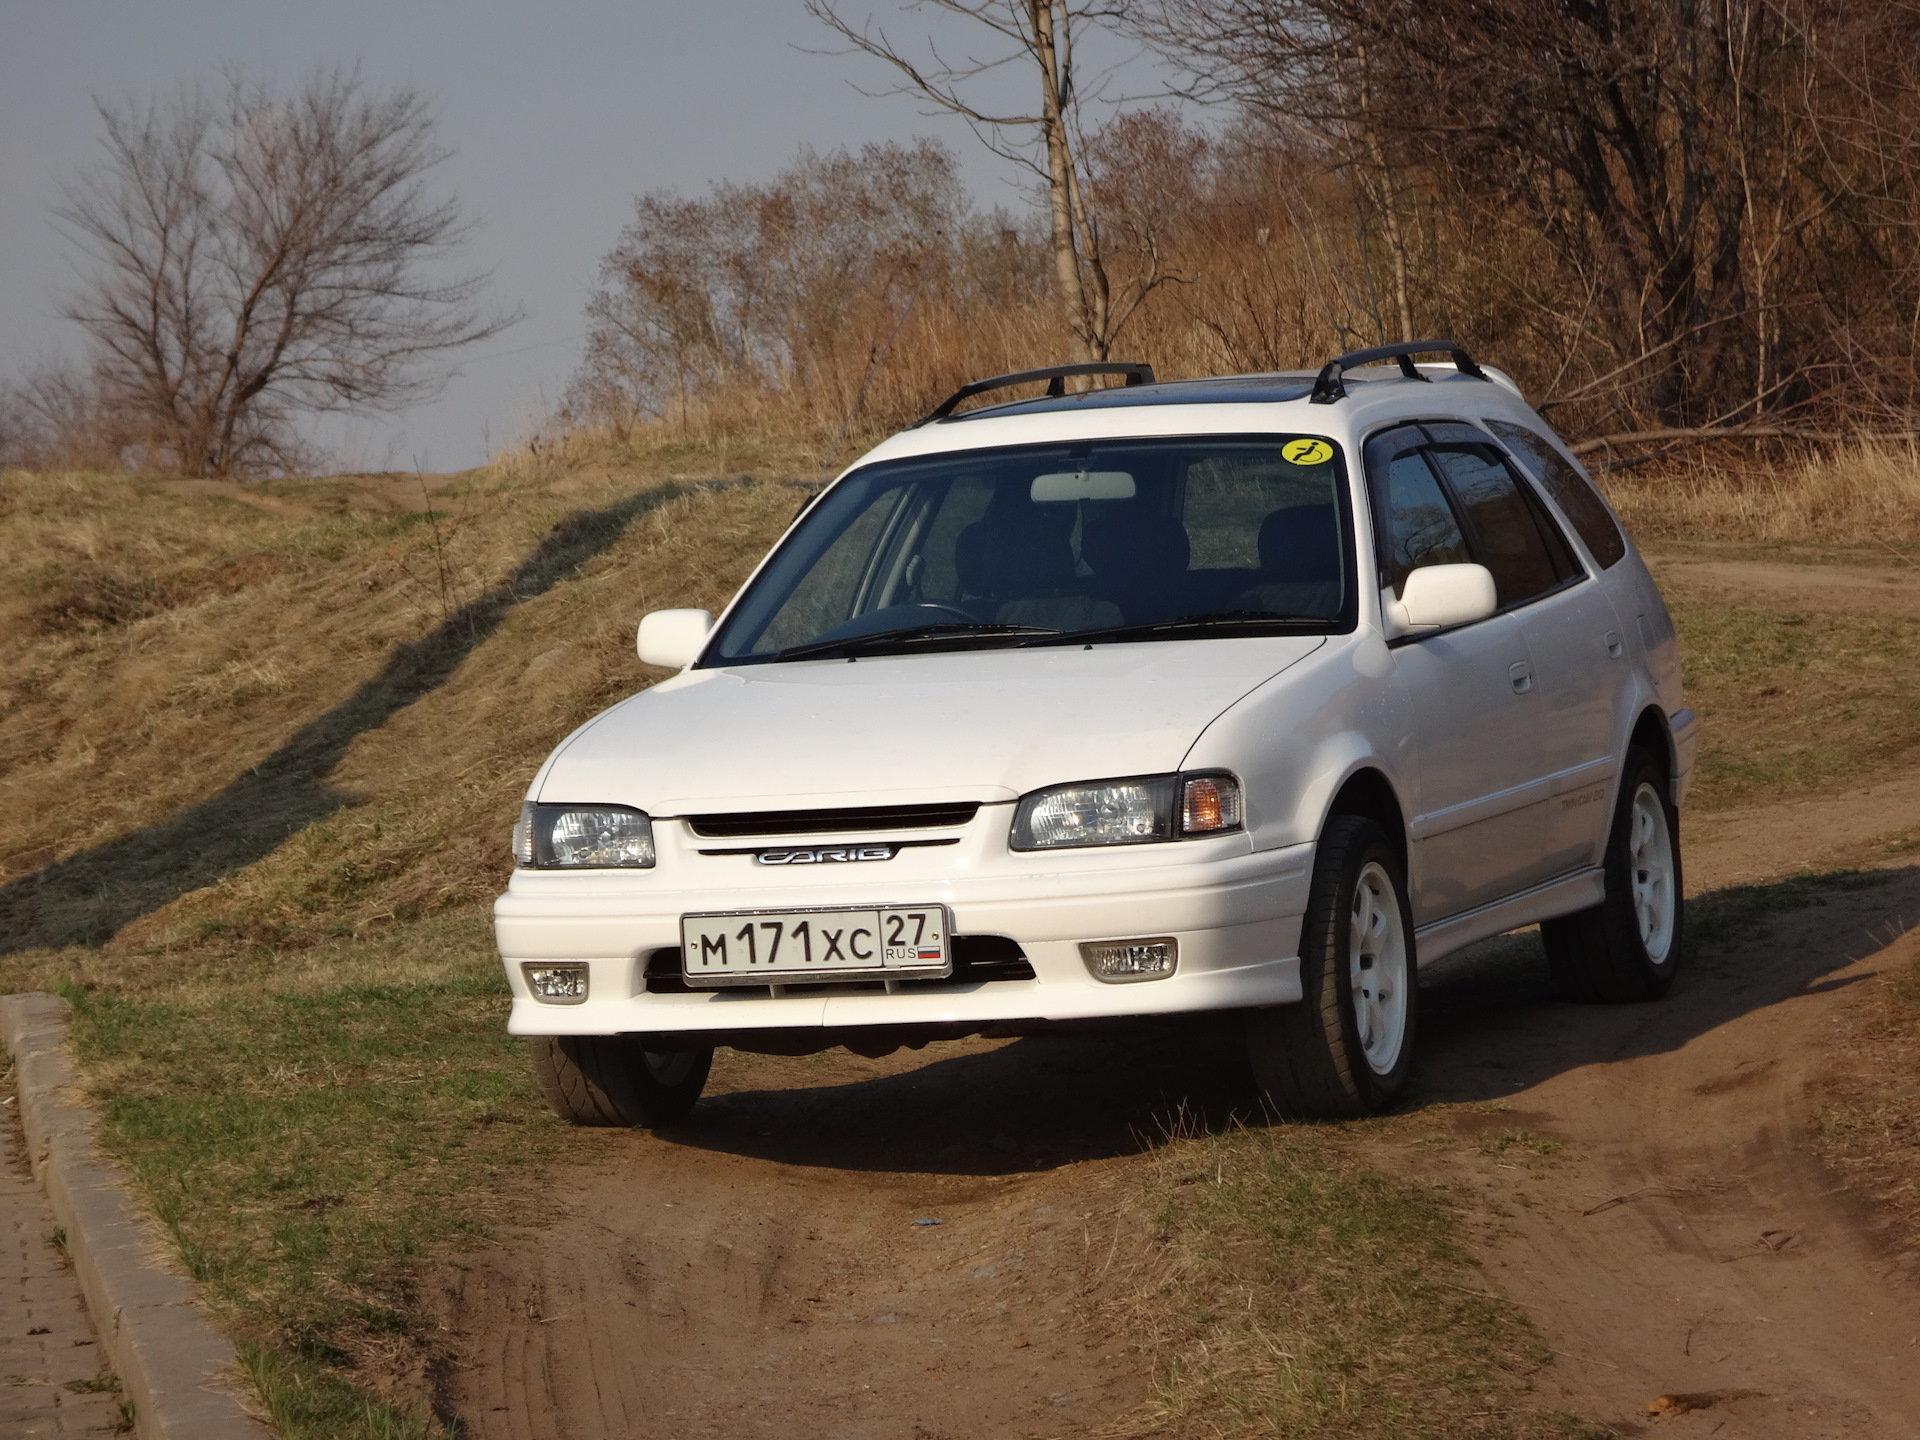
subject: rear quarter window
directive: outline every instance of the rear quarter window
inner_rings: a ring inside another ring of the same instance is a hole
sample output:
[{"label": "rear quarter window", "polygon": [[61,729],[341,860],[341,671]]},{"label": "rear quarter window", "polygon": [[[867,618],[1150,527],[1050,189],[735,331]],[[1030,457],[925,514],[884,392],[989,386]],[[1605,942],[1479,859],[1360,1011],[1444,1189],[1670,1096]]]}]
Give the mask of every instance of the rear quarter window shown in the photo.
[{"label": "rear quarter window", "polygon": [[1567,518],[1601,567],[1609,568],[1625,556],[1625,541],[1610,511],[1586,477],[1544,437],[1518,424],[1488,419],[1485,425],[1514,451],[1528,471],[1538,479]]},{"label": "rear quarter window", "polygon": [[1521,493],[1518,480],[1490,445],[1440,444],[1428,451],[1441,469],[1478,540],[1478,558],[1492,573],[1502,608],[1522,604],[1550,590],[1579,572],[1562,538],[1551,536]]}]

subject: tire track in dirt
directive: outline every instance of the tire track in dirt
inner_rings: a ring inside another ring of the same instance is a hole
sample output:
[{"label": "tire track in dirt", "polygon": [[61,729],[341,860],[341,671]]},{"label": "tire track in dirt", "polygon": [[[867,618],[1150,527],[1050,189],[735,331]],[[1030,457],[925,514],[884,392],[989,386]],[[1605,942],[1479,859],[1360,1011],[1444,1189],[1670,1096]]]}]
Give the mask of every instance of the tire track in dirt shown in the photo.
[{"label": "tire track in dirt", "polygon": [[480,1439],[822,1434],[857,1439],[1083,1434],[1143,1397],[1146,1379],[1121,1345],[1086,1323],[1116,1256],[1135,1253],[1122,1202],[1134,1183],[1131,1161],[1180,1116],[1222,1120],[1247,1089],[1231,1033],[1214,1024],[1172,1024],[1129,1035],[943,1044],[874,1062],[842,1053],[794,1060],[724,1055],[693,1123],[669,1133],[603,1132],[600,1167],[549,1175],[550,1195],[496,1246],[439,1268],[426,1296],[452,1351],[440,1407]]},{"label": "tire track in dirt", "polygon": [[[604,1132],[599,1166],[556,1174],[503,1244],[442,1267],[428,1297],[450,1341],[442,1405],[477,1437],[728,1436],[808,1431],[860,1438],[1084,1434],[1144,1396],[1145,1377],[1087,1321],[1112,1255],[1133,1249],[1121,1217],[1140,1153],[1172,1123],[1223,1124],[1248,1093],[1232,1033],[1214,1026],[1165,1026],[1133,1035],[945,1044],[876,1061],[838,1054],[794,1060],[728,1055],[693,1123],[669,1134]],[[1920,1288],[1876,1246],[1867,1214],[1809,1150],[1807,1089],[1855,1024],[1856,987],[1920,943],[1897,934],[1920,912],[1920,867],[1773,918],[1754,939],[1692,962],[1664,1004],[1572,1006],[1554,1000],[1535,944],[1513,937],[1449,962],[1430,978],[1422,1067],[1413,1101],[1464,1139],[1444,1157],[1427,1145],[1377,1156],[1382,1165],[1454,1174],[1508,1211],[1503,1237],[1483,1254],[1490,1279],[1528,1310],[1557,1360],[1537,1378],[1544,1402],[1635,1434],[1656,1395],[1716,1397],[1657,1423],[1681,1435],[1920,1437]],[[1907,818],[1902,780],[1865,806],[1836,796],[1815,827],[1735,812],[1692,822],[1688,853],[1696,890],[1786,870],[1778,837],[1822,834],[1837,854],[1860,829]],[[1555,1138],[1565,1151],[1531,1170],[1473,1142],[1518,1128]],[[1754,847],[1754,832],[1775,836],[1771,866]]]},{"label": "tire track in dirt", "polygon": [[[1464,1180],[1507,1203],[1506,1235],[1484,1255],[1490,1277],[1530,1313],[1559,1361],[1538,1379],[1547,1401],[1628,1434],[1648,1423],[1647,1404],[1662,1394],[1710,1397],[1712,1403],[1658,1421],[1663,1433],[1762,1437],[1920,1436],[1920,1293],[1912,1260],[1896,1261],[1876,1240],[1871,1216],[1811,1150],[1809,1093],[1861,1023],[1857,986],[1913,957],[1920,938],[1904,928],[1920,915],[1920,868],[1889,869],[1878,884],[1830,893],[1822,903],[1775,917],[1753,938],[1692,962],[1664,1004],[1586,1009],[1555,1004],[1524,945],[1514,941],[1437,975],[1418,1101],[1481,1101],[1505,1086],[1504,1111],[1474,1107],[1448,1117],[1461,1133],[1531,1131],[1563,1142],[1563,1154],[1533,1169],[1462,1148],[1451,1162]],[[1690,851],[1694,875],[1711,885],[1753,864],[1752,815],[1696,821]],[[1775,822],[1774,843],[1798,833]]]}]

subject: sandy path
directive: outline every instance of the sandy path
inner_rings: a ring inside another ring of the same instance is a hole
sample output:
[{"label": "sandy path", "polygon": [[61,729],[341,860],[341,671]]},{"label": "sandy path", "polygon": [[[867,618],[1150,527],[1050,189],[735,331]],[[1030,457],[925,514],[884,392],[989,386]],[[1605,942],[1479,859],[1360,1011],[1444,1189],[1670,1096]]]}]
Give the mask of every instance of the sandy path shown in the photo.
[{"label": "sandy path", "polygon": [[[1222,1036],[1172,1031],[1131,1046],[1114,1039],[955,1044],[881,1060],[736,1060],[694,1126],[677,1135],[606,1134],[603,1168],[561,1181],[550,1223],[443,1270],[435,1300],[454,1345],[441,1403],[478,1437],[823,1434],[854,1437],[1082,1434],[1142,1396],[1142,1379],[1078,1320],[1100,1281],[1144,1141],[1182,1102],[1201,1117],[1225,1115],[1242,1083]],[[1484,1256],[1490,1280],[1526,1308],[1559,1360],[1538,1378],[1544,1402],[1631,1433],[1655,1395],[1718,1393],[1714,1406],[1660,1423],[1680,1434],[1770,1437],[1920,1436],[1920,1288],[1878,1249],[1864,1215],[1807,1147],[1808,1083],[1855,1023],[1856,983],[1912,953],[1916,937],[1888,938],[1920,910],[1920,869],[1897,868],[1881,883],[1776,919],[1762,938],[1692,968],[1663,1005],[1570,1007],[1551,998],[1536,950],[1511,939],[1447,967],[1430,987],[1418,1106],[1471,1141],[1477,1131],[1521,1128],[1562,1141],[1562,1153],[1530,1170],[1462,1144],[1448,1163],[1510,1210],[1507,1235]],[[1756,880],[1753,815],[1725,814],[1692,825],[1693,873],[1709,887]],[[1431,1146],[1380,1159],[1431,1171]]]},{"label": "sandy path", "polygon": [[1115,1253],[1129,1253],[1120,1217],[1138,1156],[1178,1107],[1220,1119],[1245,1092],[1232,1033],[1187,1025],[1105,1038],[950,1043],[873,1062],[842,1053],[800,1060],[730,1057],[692,1124],[674,1133],[605,1132],[597,1170],[553,1177],[558,1199],[535,1227],[441,1269],[427,1297],[451,1341],[437,1405],[479,1437],[824,1435],[884,1439],[1081,1434],[1145,1393],[1136,1367],[1080,1322]]},{"label": "sandy path", "polygon": [[[672,1135],[607,1133],[600,1168],[562,1177],[528,1229],[440,1271],[431,1297],[451,1344],[439,1402],[477,1437],[720,1436],[806,1432],[858,1437],[1082,1434],[1142,1396],[1142,1377],[1078,1321],[1097,1286],[1144,1143],[1182,1103],[1199,1116],[1224,1116],[1242,1083],[1224,1037],[1172,1031],[1131,1044],[1114,1039],[949,1044],[873,1062],[842,1055],[793,1062],[736,1057],[692,1126]],[[1714,1406],[1660,1423],[1678,1434],[1769,1437],[1920,1436],[1920,1289],[1877,1248],[1864,1216],[1807,1148],[1807,1086],[1856,1021],[1854,985],[1911,952],[1915,937],[1886,940],[1920,912],[1920,869],[1897,868],[1880,884],[1774,920],[1763,938],[1690,968],[1665,1004],[1614,1008],[1561,1005],[1550,996],[1536,951],[1511,940],[1446,967],[1431,988],[1416,1106],[1467,1105],[1433,1112],[1462,1133],[1520,1127],[1564,1142],[1562,1154],[1530,1171],[1461,1145],[1451,1165],[1507,1203],[1510,1232],[1486,1257],[1489,1279],[1522,1303],[1560,1359],[1538,1378],[1544,1401],[1629,1432],[1658,1394],[1718,1392]],[[1691,825],[1692,874],[1709,889],[1797,870],[1804,848],[1780,857],[1778,837],[1818,835],[1836,853],[1863,839],[1837,816],[1915,819],[1904,788],[1889,785],[1780,825],[1732,812]],[[1432,1167],[1427,1147],[1387,1162]],[[1776,836],[1770,867],[1754,833]]]},{"label": "sandy path", "polygon": [[[1120,1038],[948,1044],[872,1062],[843,1054],[792,1061],[731,1057],[689,1127],[670,1135],[605,1134],[597,1168],[557,1177],[520,1232],[438,1271],[426,1298],[442,1317],[449,1350],[436,1375],[437,1408],[479,1437],[823,1434],[858,1438],[1084,1434],[1143,1395],[1145,1379],[1079,1320],[1121,1241],[1121,1197],[1137,1182],[1140,1155],[1172,1114],[1219,1122],[1246,1096],[1233,1038],[1217,1030],[1176,1028]],[[1885,867],[1883,882],[1834,892],[1820,905],[1775,916],[1743,943],[1691,966],[1662,1005],[1566,1006],[1552,998],[1535,942],[1508,938],[1447,962],[1425,987],[1426,1031],[1413,1106],[1464,1138],[1441,1160],[1432,1146],[1382,1150],[1381,1162],[1429,1172],[1440,1163],[1507,1211],[1504,1231],[1483,1255],[1489,1280],[1528,1310],[1557,1360],[1537,1378],[1542,1401],[1626,1433],[1740,1437],[1920,1437],[1920,1277],[1891,1258],[1868,1216],[1809,1149],[1810,1090],[1859,1024],[1863,982],[1912,955],[1920,912],[1920,867],[1883,842],[1920,827],[1920,773],[1828,796],[1686,819],[1689,891],[1756,885],[1812,869]],[[1920,588],[1908,573],[1674,561],[1657,567],[1675,590],[1764,592],[1768,605],[1920,614]],[[1562,1142],[1544,1163],[1482,1152],[1475,1135],[1521,1128]],[[1705,1398],[1699,1409],[1651,1422],[1647,1402],[1676,1392]]]},{"label": "sandy path", "polygon": [[1848,566],[1670,558],[1656,550],[1647,554],[1649,565],[1668,599],[1698,598],[1718,603],[1790,610],[1920,617],[1920,563]]},{"label": "sandy path", "polygon": [[[1876,1240],[1870,1218],[1810,1150],[1808,1092],[1860,1023],[1858,985],[1914,956],[1920,936],[1904,928],[1920,915],[1920,867],[1885,870],[1884,881],[1775,918],[1759,936],[1688,970],[1664,1004],[1590,1009],[1555,1003],[1529,950],[1513,941],[1435,976],[1420,1101],[1484,1101],[1504,1090],[1505,1114],[1456,1116],[1459,1129],[1521,1128],[1564,1142],[1562,1154],[1532,1170],[1479,1155],[1460,1162],[1467,1178],[1508,1199],[1510,1233],[1487,1257],[1490,1277],[1527,1309],[1560,1359],[1539,1381],[1550,1402],[1630,1434],[1657,1395],[1718,1394],[1716,1404],[1660,1421],[1663,1432],[1763,1437],[1920,1436],[1920,1291],[1911,1261],[1897,1263]],[[1696,891],[1798,870],[1803,849],[1782,856],[1782,840],[1816,833],[1832,852],[1848,848],[1834,815],[1853,803],[1855,850],[1886,820],[1920,821],[1913,785],[1877,787],[1868,806],[1841,797],[1799,819],[1732,811],[1692,823],[1689,849]],[[1773,865],[1763,865],[1755,829],[1772,838]]]}]

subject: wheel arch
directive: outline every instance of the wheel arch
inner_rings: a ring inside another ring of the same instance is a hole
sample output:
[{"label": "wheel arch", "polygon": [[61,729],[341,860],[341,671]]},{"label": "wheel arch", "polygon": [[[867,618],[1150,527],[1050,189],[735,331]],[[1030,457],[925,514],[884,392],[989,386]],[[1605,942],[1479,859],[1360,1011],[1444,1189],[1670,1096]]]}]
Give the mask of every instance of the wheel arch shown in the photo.
[{"label": "wheel arch", "polygon": [[1670,785],[1678,774],[1678,760],[1670,725],[1664,711],[1657,705],[1649,704],[1639,713],[1629,737],[1629,747],[1636,746],[1644,750],[1663,766],[1666,779]]},{"label": "wheel arch", "polygon": [[1394,850],[1404,876],[1410,872],[1406,815],[1396,790],[1384,772],[1372,766],[1362,766],[1342,780],[1322,819],[1320,831],[1324,832],[1326,823],[1337,815],[1356,815],[1373,820],[1386,835]]}]

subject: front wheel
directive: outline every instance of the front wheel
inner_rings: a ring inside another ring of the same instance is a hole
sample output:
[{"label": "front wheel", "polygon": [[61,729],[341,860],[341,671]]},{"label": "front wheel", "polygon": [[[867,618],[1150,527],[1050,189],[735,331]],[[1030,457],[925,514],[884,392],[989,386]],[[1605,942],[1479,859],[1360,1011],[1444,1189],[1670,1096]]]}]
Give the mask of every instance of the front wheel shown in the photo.
[{"label": "front wheel", "polygon": [[1331,818],[1319,843],[1300,945],[1302,1000],[1294,1004],[1249,1012],[1246,1023],[1249,1055],[1263,1101],[1284,1117],[1349,1118],[1377,1112],[1391,1104],[1407,1083],[1416,1030],[1418,996],[1413,928],[1403,869],[1385,834],[1373,821],[1352,815]]},{"label": "front wheel", "polygon": [[1669,797],[1665,772],[1645,750],[1628,749],[1621,788],[1604,860],[1605,899],[1596,907],[1542,923],[1542,939],[1557,986],[1570,999],[1619,1003],[1659,999],[1672,985],[1682,947],[1684,914],[1678,817]]},{"label": "front wheel", "polygon": [[532,1037],[530,1044],[536,1079],[554,1114],[578,1126],[657,1127],[684,1119],[697,1101],[709,1076],[713,1047],[686,1049],[649,1048],[645,1035]]}]

